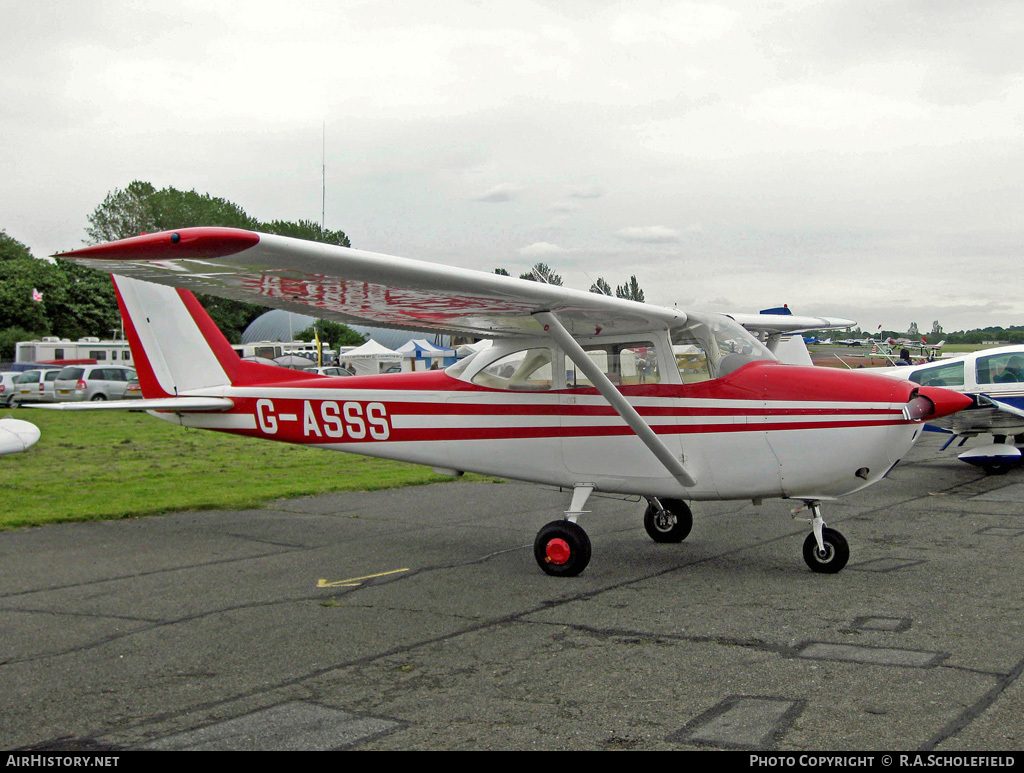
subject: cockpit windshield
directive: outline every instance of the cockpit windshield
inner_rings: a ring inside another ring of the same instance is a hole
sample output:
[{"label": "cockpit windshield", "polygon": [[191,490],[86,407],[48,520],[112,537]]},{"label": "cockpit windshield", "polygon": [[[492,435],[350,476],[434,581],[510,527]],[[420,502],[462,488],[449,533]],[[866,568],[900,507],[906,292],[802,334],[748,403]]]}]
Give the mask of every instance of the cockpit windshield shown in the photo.
[{"label": "cockpit windshield", "polygon": [[740,325],[726,316],[710,314],[689,314],[686,323],[670,331],[672,347],[683,383],[693,383],[725,376],[747,363],[760,360],[777,361],[776,356]]}]

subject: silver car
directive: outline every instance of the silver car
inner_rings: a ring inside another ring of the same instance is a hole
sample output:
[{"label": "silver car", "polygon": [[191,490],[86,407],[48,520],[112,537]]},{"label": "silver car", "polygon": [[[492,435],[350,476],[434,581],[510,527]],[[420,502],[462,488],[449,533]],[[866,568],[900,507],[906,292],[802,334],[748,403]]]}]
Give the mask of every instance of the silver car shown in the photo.
[{"label": "silver car", "polygon": [[16,372],[0,372],[0,406],[5,407],[10,407],[14,392],[15,378],[20,374]]},{"label": "silver car", "polygon": [[10,401],[11,406],[29,403],[43,403],[54,402],[54,383],[60,372],[56,369],[26,370],[14,377],[14,391]]},{"label": "silver car", "polygon": [[106,400],[118,400],[123,399],[128,382],[136,377],[135,371],[128,368],[108,365],[77,365],[63,368],[59,373],[54,384],[55,399],[59,402],[71,401]]}]

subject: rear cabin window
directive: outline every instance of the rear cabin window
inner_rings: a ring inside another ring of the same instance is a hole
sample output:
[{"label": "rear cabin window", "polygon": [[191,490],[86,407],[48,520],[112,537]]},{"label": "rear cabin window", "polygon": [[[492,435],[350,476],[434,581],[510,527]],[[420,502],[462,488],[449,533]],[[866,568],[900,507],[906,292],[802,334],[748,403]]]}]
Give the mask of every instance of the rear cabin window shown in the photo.
[{"label": "rear cabin window", "polygon": [[85,369],[74,367],[69,367],[61,370],[58,375],[58,380],[80,380]]},{"label": "rear cabin window", "polygon": [[473,379],[473,383],[489,388],[519,391],[543,391],[552,389],[552,354],[548,348],[532,348],[515,352],[500,358],[481,370]]},{"label": "rear cabin window", "polygon": [[964,386],[964,366],[963,361],[919,369],[910,375],[909,380],[924,386]]}]

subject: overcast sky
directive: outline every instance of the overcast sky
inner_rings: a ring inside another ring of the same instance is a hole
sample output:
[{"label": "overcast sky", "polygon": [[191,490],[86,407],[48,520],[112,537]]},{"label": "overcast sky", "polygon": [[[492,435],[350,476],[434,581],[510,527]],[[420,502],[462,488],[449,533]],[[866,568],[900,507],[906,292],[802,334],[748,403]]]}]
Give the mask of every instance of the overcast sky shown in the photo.
[{"label": "overcast sky", "polygon": [[258,2],[0,0],[0,227],[41,256],[82,245],[88,216],[109,192],[137,180],[228,198],[259,219],[321,220],[321,143],[326,126],[326,227],[346,231],[355,247],[485,270],[504,266],[514,275],[543,260],[580,290],[602,275],[614,287],[635,273],[650,302],[706,310],[752,311],[786,302],[797,312],[849,316],[868,331],[940,324],[947,330],[1024,322],[1024,56],[1024,5],[1018,0],[816,0],[685,2],[571,0]]}]

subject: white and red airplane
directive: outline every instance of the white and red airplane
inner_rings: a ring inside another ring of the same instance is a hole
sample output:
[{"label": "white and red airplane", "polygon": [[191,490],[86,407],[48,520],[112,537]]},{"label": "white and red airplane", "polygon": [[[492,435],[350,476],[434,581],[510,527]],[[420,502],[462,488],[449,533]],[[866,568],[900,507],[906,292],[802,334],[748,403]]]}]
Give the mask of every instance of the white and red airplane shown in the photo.
[{"label": "white and red airplane", "polygon": [[[876,483],[898,462],[921,432],[924,420],[952,413],[971,403],[957,393],[884,377],[785,365],[737,323],[723,315],[685,312],[546,284],[243,230],[203,227],[145,235],[68,252],[61,257],[112,272],[144,399],[119,403],[57,403],[53,409],[132,408],[184,425],[424,464],[452,475],[472,471],[573,489],[566,516],[541,528],[533,546],[539,566],[550,575],[569,576],[581,573],[591,557],[591,542],[577,521],[593,491],[643,496],[649,501],[644,520],[647,533],[658,542],[681,542],[692,528],[690,501],[786,498],[802,501],[811,514],[803,556],[813,571],[834,573],[847,563],[850,548],[841,534],[824,526],[819,503]],[[306,312],[337,321],[466,334],[494,340],[493,345],[445,370],[337,379],[241,361],[189,290]]]}]

